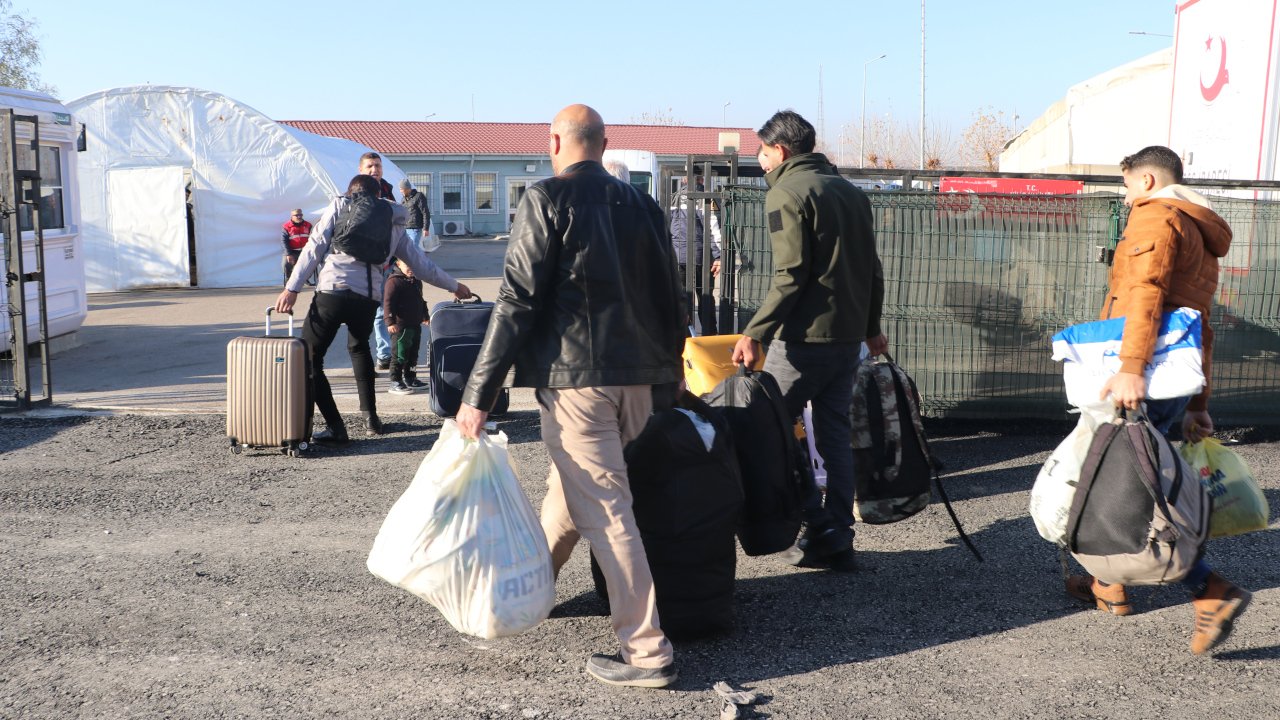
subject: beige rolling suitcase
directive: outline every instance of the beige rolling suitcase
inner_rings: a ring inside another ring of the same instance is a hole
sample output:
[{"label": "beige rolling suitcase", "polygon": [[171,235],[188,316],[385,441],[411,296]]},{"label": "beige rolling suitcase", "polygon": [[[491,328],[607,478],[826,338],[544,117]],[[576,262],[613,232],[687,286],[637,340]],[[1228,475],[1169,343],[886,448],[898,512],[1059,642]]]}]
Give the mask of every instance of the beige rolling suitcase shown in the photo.
[{"label": "beige rolling suitcase", "polygon": [[311,434],[312,402],[310,390],[310,359],[305,342],[294,335],[293,316],[289,314],[288,335],[271,335],[271,319],[272,307],[266,310],[265,335],[258,337],[237,337],[227,347],[227,433],[233,452],[238,453],[245,448],[275,448],[295,457],[308,448]]}]

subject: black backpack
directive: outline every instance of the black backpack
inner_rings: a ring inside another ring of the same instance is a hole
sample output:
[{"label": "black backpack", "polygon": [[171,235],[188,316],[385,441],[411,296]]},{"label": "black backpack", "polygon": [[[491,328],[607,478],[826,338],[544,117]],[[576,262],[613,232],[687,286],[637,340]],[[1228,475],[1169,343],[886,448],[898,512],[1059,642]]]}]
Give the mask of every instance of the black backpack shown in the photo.
[{"label": "black backpack", "polygon": [[780,388],[773,376],[761,371],[751,371],[740,365],[738,373],[725,379],[703,398],[710,404],[720,409],[732,433],[743,481],[744,509],[738,537],[744,552],[751,557],[786,551],[796,542],[800,527],[805,484],[813,482],[794,431],[794,423],[787,413]]},{"label": "black backpack", "polygon": [[913,380],[886,355],[886,360],[867,359],[856,371],[850,414],[855,468],[854,516],[861,522],[872,524],[887,524],[908,518],[924,509],[932,499],[931,484],[936,488],[960,537],[979,561],[983,559],[965,533],[943,489],[938,473],[943,465],[931,454],[919,411],[919,396]]},{"label": "black backpack", "polygon": [[361,192],[352,194],[345,206],[338,212],[331,244],[332,249],[343,253],[369,265],[384,265],[389,257],[393,214],[393,209],[389,203],[366,193]]}]

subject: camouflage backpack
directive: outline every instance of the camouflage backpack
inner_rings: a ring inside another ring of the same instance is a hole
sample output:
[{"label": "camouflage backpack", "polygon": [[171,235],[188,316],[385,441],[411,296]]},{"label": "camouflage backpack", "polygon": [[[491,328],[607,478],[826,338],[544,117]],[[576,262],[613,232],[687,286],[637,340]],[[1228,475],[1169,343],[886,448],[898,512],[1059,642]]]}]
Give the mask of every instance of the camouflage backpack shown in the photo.
[{"label": "camouflage backpack", "polygon": [[961,538],[978,559],[983,559],[965,533],[947,498],[937,474],[942,465],[931,455],[919,411],[919,397],[913,380],[886,354],[884,360],[869,358],[861,364],[856,372],[850,414],[855,465],[855,480],[853,514],[858,521],[870,524],[888,524],[908,518],[924,509],[931,500],[931,483],[936,488]]}]

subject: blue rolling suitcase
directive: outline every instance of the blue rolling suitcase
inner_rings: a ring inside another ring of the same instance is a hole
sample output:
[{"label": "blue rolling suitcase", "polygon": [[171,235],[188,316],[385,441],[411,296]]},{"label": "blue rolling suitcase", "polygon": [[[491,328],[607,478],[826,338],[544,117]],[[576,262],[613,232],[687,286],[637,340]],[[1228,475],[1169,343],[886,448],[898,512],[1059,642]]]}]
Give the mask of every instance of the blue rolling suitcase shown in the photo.
[{"label": "blue rolling suitcase", "polygon": [[[432,412],[442,417],[454,417],[459,409],[463,393],[482,344],[493,309],[493,303],[476,300],[472,302],[449,301],[436,304],[430,312],[428,359],[430,371],[428,381],[429,399]],[[509,391],[504,387],[490,413],[496,415],[507,412],[509,404]]]}]

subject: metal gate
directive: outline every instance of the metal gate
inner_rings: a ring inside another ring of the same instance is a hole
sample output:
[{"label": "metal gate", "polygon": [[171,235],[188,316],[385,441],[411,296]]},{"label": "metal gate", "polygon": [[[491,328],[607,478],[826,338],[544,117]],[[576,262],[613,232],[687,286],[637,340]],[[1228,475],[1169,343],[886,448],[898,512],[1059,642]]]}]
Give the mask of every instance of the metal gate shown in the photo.
[{"label": "metal gate", "polygon": [[[694,262],[685,262],[682,281],[689,309],[691,334],[703,335],[737,332],[740,327],[736,307],[736,273],[731,272],[734,243],[726,226],[721,222],[729,196],[728,189],[740,183],[738,157],[736,153],[687,156],[683,168],[663,168],[659,195],[667,218],[668,228],[673,228],[673,220],[685,223],[686,253],[695,253],[697,249],[696,236],[702,234],[701,252]],[[722,271],[713,274],[713,227],[718,228],[721,236],[719,253]]]},{"label": "metal gate", "polygon": [[[11,109],[0,109],[0,226],[4,239],[4,294],[0,307],[4,322],[0,329],[7,343],[0,352],[0,410],[25,410],[52,403],[52,384],[50,368],[42,219],[40,205],[41,183],[38,116],[17,114]],[[30,138],[19,138],[18,125],[30,126]],[[23,241],[23,229],[30,230],[31,238],[27,243]],[[32,267],[26,268],[29,257]]]}]

